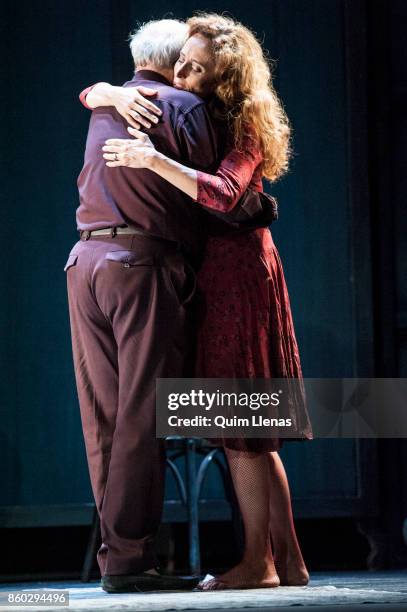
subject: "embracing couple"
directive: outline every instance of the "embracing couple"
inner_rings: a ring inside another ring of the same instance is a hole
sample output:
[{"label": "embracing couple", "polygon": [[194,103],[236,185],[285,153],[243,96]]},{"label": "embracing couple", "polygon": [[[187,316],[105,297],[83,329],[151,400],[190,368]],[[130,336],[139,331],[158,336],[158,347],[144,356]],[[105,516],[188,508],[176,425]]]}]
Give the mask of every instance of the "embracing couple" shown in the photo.
[{"label": "embracing couple", "polygon": [[[154,540],[160,523],[163,503],[165,467],[165,441],[155,438],[155,379],[191,376],[214,378],[240,378],[303,377],[282,265],[265,217],[236,221],[249,198],[260,198],[263,177],[274,182],[287,171],[290,154],[290,125],[271,81],[270,70],[262,49],[252,32],[232,19],[214,14],[201,14],[186,21],[166,20],[148,22],[132,35],[130,46],[135,65],[135,76],[121,88],[100,82],[81,93],[82,103],[92,109],[83,168],[78,180],[80,199],[76,220],[81,239],[74,245],[66,265],[74,366],[91,484],[101,524],[102,543],[97,555],[104,589],[109,592],[186,588],[182,580],[157,574]],[[223,443],[244,523],[245,545],[242,561],[226,573],[198,583],[198,590],[306,585],[309,577],[296,536],[287,479],[279,453],[283,439],[227,439]],[[297,402],[292,415],[302,440],[313,438],[305,403]]]}]

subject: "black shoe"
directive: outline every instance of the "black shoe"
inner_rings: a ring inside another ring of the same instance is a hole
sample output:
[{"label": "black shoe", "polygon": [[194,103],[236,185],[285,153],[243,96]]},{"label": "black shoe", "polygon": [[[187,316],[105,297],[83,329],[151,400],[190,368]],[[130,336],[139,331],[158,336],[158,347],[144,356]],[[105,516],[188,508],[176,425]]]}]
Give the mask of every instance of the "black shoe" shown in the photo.
[{"label": "black shoe", "polygon": [[199,577],[182,577],[150,574],[146,572],[134,575],[102,575],[101,584],[102,589],[109,593],[149,592],[150,591],[174,591],[191,590],[199,583]]}]

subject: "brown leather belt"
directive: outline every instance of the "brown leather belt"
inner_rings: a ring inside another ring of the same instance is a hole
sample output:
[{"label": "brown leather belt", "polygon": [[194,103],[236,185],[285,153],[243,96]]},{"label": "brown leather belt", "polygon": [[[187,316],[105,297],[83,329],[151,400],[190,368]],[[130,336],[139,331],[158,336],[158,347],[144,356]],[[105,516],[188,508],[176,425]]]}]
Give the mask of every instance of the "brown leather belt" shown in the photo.
[{"label": "brown leather belt", "polygon": [[145,252],[150,252],[156,254],[162,253],[165,254],[177,252],[182,252],[182,248],[179,242],[151,235],[141,230],[134,229],[127,226],[123,227],[117,226],[92,230],[80,230],[80,241],[86,241],[92,236],[110,236],[113,238],[117,235],[133,235],[140,236],[140,240],[137,238],[137,248],[140,253]]},{"label": "brown leather belt", "polygon": [[145,232],[128,227],[129,226],[123,227],[118,226],[116,227],[111,227],[94,230],[79,230],[81,240],[88,240],[91,236],[104,235],[109,235],[112,237],[119,235],[128,234],[126,235],[136,234],[144,236],[148,238],[155,238],[145,233]]}]

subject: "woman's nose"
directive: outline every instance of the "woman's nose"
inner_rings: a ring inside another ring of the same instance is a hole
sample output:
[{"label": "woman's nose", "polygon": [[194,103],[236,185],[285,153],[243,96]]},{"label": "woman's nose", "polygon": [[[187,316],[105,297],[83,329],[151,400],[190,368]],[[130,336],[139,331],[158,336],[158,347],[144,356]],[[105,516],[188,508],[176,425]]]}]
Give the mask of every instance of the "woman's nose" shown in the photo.
[{"label": "woman's nose", "polygon": [[183,64],[178,67],[177,68],[175,72],[175,76],[179,78],[183,78],[185,77],[187,73],[186,68],[186,64]]}]

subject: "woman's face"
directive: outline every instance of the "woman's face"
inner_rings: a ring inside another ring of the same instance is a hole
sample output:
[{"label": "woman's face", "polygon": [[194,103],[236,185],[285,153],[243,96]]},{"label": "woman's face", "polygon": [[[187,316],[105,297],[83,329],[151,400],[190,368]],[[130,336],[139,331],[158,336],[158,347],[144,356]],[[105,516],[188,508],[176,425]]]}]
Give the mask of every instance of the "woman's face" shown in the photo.
[{"label": "woman's face", "polygon": [[181,50],[179,58],[175,64],[174,69],[174,79],[173,83],[174,87],[196,93],[202,97],[206,97],[213,93],[215,85],[215,59],[212,50],[210,40],[199,34],[197,34],[189,38]]}]

